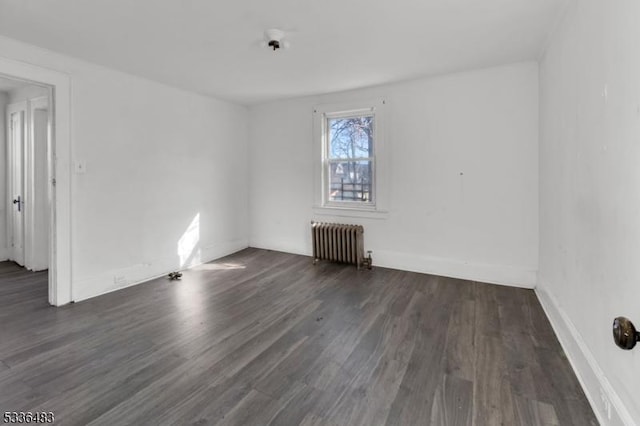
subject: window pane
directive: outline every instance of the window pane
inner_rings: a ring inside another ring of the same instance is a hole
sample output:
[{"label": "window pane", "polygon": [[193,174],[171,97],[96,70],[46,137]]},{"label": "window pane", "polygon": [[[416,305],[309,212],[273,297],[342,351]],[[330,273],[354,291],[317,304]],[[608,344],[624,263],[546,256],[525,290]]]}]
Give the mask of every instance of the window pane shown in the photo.
[{"label": "window pane", "polygon": [[329,132],[329,158],[342,159],[373,157],[374,116],[359,116],[361,117],[337,118],[329,118],[327,121]]},{"label": "window pane", "polygon": [[373,192],[372,183],[372,161],[331,161],[329,164],[329,177],[330,181],[329,190],[329,201],[342,201],[373,202],[372,196]]}]

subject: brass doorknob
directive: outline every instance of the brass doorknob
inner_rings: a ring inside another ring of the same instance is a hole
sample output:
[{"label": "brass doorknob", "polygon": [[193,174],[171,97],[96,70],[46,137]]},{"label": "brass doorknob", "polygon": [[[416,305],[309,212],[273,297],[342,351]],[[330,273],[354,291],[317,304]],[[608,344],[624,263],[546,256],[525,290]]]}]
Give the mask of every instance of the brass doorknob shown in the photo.
[{"label": "brass doorknob", "polygon": [[614,319],[613,326],[613,338],[616,345],[625,350],[629,350],[635,347],[636,343],[640,340],[640,334],[630,320],[625,317],[618,317]]}]

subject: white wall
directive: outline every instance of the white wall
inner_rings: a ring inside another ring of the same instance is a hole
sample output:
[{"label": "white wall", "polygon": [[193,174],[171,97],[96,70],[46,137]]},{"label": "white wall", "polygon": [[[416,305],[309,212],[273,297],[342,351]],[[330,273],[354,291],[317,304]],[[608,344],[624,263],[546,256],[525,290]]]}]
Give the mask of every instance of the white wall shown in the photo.
[{"label": "white wall", "polygon": [[[640,327],[640,53],[638,46],[640,35],[640,2],[629,0],[610,2],[599,0],[574,1],[552,38],[540,66],[541,109],[540,180],[540,273],[537,291],[600,419],[603,424],[632,424],[640,419],[640,350],[622,351],[613,344],[611,327],[615,316],[626,315]],[[613,405],[610,419],[601,392]]]},{"label": "white wall", "polygon": [[0,92],[0,176],[0,261],[7,260],[8,256],[7,237],[7,230],[6,187],[6,129],[5,124],[6,118],[6,106],[9,102],[9,94],[5,92]]},{"label": "white wall", "polygon": [[[343,93],[263,104],[250,108],[250,161],[251,245],[296,253],[310,254],[310,219],[338,221],[365,224],[365,248],[374,250],[374,264],[397,268],[513,285],[532,287],[536,281],[538,237],[538,68],[536,62],[511,65]],[[314,215],[312,210],[314,195],[312,141],[312,110],[314,105],[368,99],[384,96],[388,103],[388,133],[386,141],[390,157],[390,212],[387,219],[351,219]]]},{"label": "white wall", "polygon": [[72,149],[74,160],[86,162],[86,174],[72,174],[72,268],[74,301],[83,299],[180,268],[182,264],[212,259],[246,247],[248,243],[247,111],[244,107],[183,91],[0,37],[0,57],[17,60],[70,74],[72,87]]}]

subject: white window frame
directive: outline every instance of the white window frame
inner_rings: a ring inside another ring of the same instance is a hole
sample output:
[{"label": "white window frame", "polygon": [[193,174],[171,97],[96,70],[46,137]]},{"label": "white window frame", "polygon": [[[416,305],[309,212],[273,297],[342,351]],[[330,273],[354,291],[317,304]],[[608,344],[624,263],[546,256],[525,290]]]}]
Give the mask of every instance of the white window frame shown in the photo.
[{"label": "white window frame", "polygon": [[[320,105],[315,107],[313,111],[314,119],[314,162],[315,168],[314,179],[315,195],[314,210],[316,214],[340,216],[380,218],[386,218],[388,213],[387,206],[387,189],[388,185],[386,143],[386,117],[387,101],[381,98],[376,100]],[[371,202],[345,201],[330,201],[329,196],[330,183],[329,178],[329,138],[328,119],[359,116],[374,115],[374,143],[372,161],[372,191]]]}]

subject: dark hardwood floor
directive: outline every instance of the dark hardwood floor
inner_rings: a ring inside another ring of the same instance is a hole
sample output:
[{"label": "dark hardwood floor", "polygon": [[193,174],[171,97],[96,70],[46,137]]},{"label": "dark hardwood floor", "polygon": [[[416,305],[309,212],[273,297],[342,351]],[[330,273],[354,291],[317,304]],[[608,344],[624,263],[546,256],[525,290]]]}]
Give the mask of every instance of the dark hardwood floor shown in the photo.
[{"label": "dark hardwood floor", "polygon": [[157,424],[314,425],[597,425],[596,419],[533,291],[379,268],[371,271],[325,263],[312,266],[310,258],[251,248],[184,273],[182,281],[157,280],[58,309],[47,305],[46,273],[29,273],[10,263],[0,263],[0,411],[54,411],[57,424],[84,425]]}]

